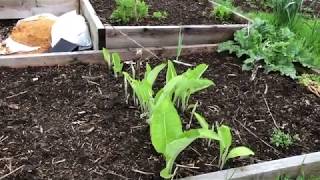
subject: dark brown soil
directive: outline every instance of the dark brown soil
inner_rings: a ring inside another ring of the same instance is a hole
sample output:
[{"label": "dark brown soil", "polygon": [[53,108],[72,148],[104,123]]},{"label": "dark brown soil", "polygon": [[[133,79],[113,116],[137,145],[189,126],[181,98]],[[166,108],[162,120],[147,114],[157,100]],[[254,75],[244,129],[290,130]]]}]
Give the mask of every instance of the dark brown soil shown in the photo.
[{"label": "dark brown soil", "polygon": [[[223,22],[215,18],[210,16],[211,11],[213,7],[211,3],[207,0],[188,0],[190,1],[182,0],[144,0],[149,6],[149,17],[139,22],[131,22],[124,25],[180,25],[180,24],[185,25],[213,24],[231,23],[233,21]],[[111,23],[114,25],[123,25],[125,24],[121,24],[113,23],[109,20],[112,13],[116,8],[116,4],[114,0],[90,0],[94,7],[98,15],[103,23]],[[161,21],[153,19],[151,16],[156,11],[165,11],[168,13],[168,17],[166,19]]]},{"label": "dark brown soil", "polygon": [[0,42],[8,37],[9,34],[12,29],[17,21],[15,20],[0,20]]},{"label": "dark brown soil", "polygon": [[[270,12],[271,10],[272,4],[267,2],[269,1],[267,0],[256,1],[240,0],[234,0],[235,5],[245,12],[252,11],[261,11]],[[304,0],[304,2],[302,8],[302,12],[306,15],[313,17],[313,16],[320,17],[320,1],[316,0],[317,1],[308,0]]]},{"label": "dark brown soil", "polygon": [[[23,168],[12,174],[9,179],[121,179],[125,177],[133,179],[159,179],[158,175],[164,164],[162,157],[157,154],[150,143],[149,130],[145,120],[140,118],[140,113],[136,108],[125,104],[121,78],[116,80],[107,72],[106,68],[98,65],[74,65],[67,67],[31,68],[14,70],[0,67],[0,176],[23,165]],[[200,104],[198,111],[205,115],[210,123],[218,122],[230,125],[233,129],[235,144],[247,145],[255,151],[256,155],[248,159],[236,159],[228,163],[227,167],[233,167],[268,160],[311,152],[320,150],[320,99],[290,79],[273,74],[267,75],[260,71],[254,81],[250,82],[251,72],[242,72],[239,65],[235,63],[235,58],[229,56],[213,54],[194,55],[189,57],[182,57],[181,61],[192,63],[206,63],[210,65],[205,77],[215,80],[216,86],[208,89],[195,96],[192,101],[199,100]],[[216,165],[218,152],[217,143],[208,148],[206,141],[198,140],[182,153],[177,160],[178,164],[194,166],[201,169],[178,168],[177,177],[183,177],[217,170]],[[293,146],[287,149],[276,148],[279,153],[274,150],[252,135],[249,131],[265,141],[269,144],[271,131],[275,126],[266,104],[270,107],[271,112],[277,124],[292,135],[297,135],[300,140],[296,140]],[[140,171],[154,174],[144,175]],[[179,66],[179,71],[186,68]],[[163,73],[160,78],[164,77]]]}]

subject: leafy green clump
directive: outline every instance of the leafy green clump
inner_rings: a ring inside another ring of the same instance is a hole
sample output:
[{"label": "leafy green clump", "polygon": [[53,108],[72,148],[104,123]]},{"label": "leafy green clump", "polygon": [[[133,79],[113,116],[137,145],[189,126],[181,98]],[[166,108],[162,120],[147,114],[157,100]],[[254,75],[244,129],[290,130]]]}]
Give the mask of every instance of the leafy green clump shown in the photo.
[{"label": "leafy green clump", "polygon": [[165,64],[161,64],[152,69],[148,63],[146,66],[146,70],[145,74],[144,79],[140,80],[135,79],[128,74],[129,73],[123,72],[123,73],[126,79],[129,83],[138,99],[141,110],[145,113],[151,114],[150,113],[152,112],[152,108],[154,104],[154,99],[153,101],[154,96],[153,85],[158,75],[166,65]]},{"label": "leafy green clump", "polygon": [[121,73],[124,65],[123,64],[120,56],[119,53],[110,53],[108,49],[104,48],[103,48],[102,52],[103,52],[104,61],[105,61],[110,71],[112,66],[113,70],[113,71],[116,78],[117,78],[119,73]]},{"label": "leafy green clump", "polygon": [[157,11],[153,13],[152,17],[158,20],[163,20],[167,18],[168,17],[168,13],[165,11]]},{"label": "leafy green clump", "polygon": [[284,132],[279,129],[274,129],[271,137],[271,143],[275,145],[276,147],[287,148],[292,145],[293,145],[293,139],[291,135]]},{"label": "leafy green clump", "polygon": [[221,0],[217,2],[220,4],[215,6],[211,12],[211,16],[221,20],[227,20],[231,18],[232,17],[232,13],[231,9],[233,9],[234,8],[233,3],[231,0]]},{"label": "leafy green clump", "polygon": [[320,75],[312,74],[304,74],[300,77],[299,78],[299,82],[308,88],[309,92],[310,91],[319,97],[320,97]]},{"label": "leafy green clump", "polygon": [[112,21],[116,22],[127,23],[134,20],[134,21],[138,21],[148,16],[148,12],[149,8],[148,5],[143,1],[145,0],[116,0],[117,7],[116,8],[113,12],[110,18],[111,18]]},{"label": "leafy green clump", "polygon": [[175,68],[172,62],[168,60],[168,67],[166,76],[166,80],[167,84],[163,89],[158,92],[157,96],[159,97],[162,93],[163,92],[169,91],[173,101],[177,106],[181,108],[182,111],[185,111],[187,109],[191,95],[202,90],[214,85],[214,82],[208,79],[202,78],[203,73],[205,72],[208,67],[207,65],[203,64],[201,64],[197,66],[193,69],[189,69],[185,72],[180,75],[177,75]]},{"label": "leafy green clump", "polygon": [[286,27],[278,29],[273,25],[259,19],[256,19],[254,23],[248,28],[240,30],[235,33],[234,41],[228,41],[219,45],[218,52],[229,51],[229,53],[235,53],[239,57],[245,56],[246,58],[243,65],[243,70],[252,70],[256,64],[262,64],[267,73],[274,71],[279,72],[294,79],[298,76],[295,68],[294,63],[299,63],[304,66],[309,68],[316,67],[320,67],[320,63],[313,56],[309,49],[305,48],[303,40],[298,39],[295,34]]},{"label": "leafy green clump", "polygon": [[272,0],[272,5],[273,13],[276,18],[274,19],[276,20],[275,23],[280,26],[286,26],[291,27],[296,23],[297,17],[298,14],[301,8],[303,1],[304,0]]}]

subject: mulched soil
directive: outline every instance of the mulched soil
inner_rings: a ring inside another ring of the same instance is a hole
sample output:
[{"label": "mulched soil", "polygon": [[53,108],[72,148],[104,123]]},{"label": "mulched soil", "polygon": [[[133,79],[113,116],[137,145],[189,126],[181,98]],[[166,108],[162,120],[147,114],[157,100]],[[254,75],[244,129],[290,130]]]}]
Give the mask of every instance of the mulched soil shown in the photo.
[{"label": "mulched soil", "polygon": [[17,21],[15,20],[0,20],[0,43],[3,39],[4,41],[8,36],[10,32],[15,25]]},{"label": "mulched soil", "polygon": [[[194,0],[190,1],[182,0],[144,0],[149,6],[149,13],[150,17],[147,18],[139,22],[132,22],[126,25],[180,25],[178,24],[187,25],[210,24],[235,23],[231,20],[232,21],[223,22],[213,17],[210,17],[210,14],[213,7],[211,3],[207,0]],[[116,4],[114,0],[90,0],[102,22],[105,23],[111,23],[109,18],[116,7]],[[150,16],[156,11],[165,11],[168,13],[168,17],[164,20],[160,21],[154,19]],[[124,25],[122,24],[112,23],[114,25]]]},{"label": "mulched soil", "polygon": [[[133,179],[159,179],[158,175],[164,164],[163,159],[153,149],[149,139],[149,130],[145,120],[140,118],[139,110],[124,103],[124,94],[122,86],[122,80],[113,78],[104,66],[96,65],[73,65],[65,67],[51,67],[16,69],[0,68],[0,177],[19,167],[24,166],[8,178],[17,180],[22,179],[121,179],[125,177]],[[198,110],[207,118],[210,123],[219,122],[230,125],[233,129],[235,144],[247,145],[255,151],[256,155],[248,159],[237,159],[229,162],[226,167],[233,167],[242,165],[312,152],[320,150],[320,99],[292,80],[275,74],[267,75],[260,71],[254,81],[249,81],[251,73],[242,71],[235,58],[219,54],[196,54],[188,57],[182,57],[181,61],[192,63],[206,63],[211,65],[204,76],[215,81],[216,85],[196,95],[192,99],[193,104],[197,99],[200,104]],[[206,141],[198,140],[185,150],[177,160],[178,164],[200,167],[200,169],[192,168],[178,168],[177,177],[183,177],[217,170],[215,158],[219,155],[217,144],[212,144],[209,148]],[[269,143],[272,130],[275,126],[272,117],[273,116],[277,124],[292,135],[298,136],[300,140],[296,140],[293,146],[287,149],[276,148],[277,150],[270,148],[254,135]],[[179,71],[187,69],[180,65]],[[163,82],[164,73],[159,76]],[[157,64],[152,60],[150,64]],[[270,107],[271,117],[267,105]],[[148,173],[143,175],[140,171]]]},{"label": "mulched soil", "polygon": [[[239,0],[234,0],[236,7],[240,7],[240,9],[246,12],[251,11],[263,11],[270,12],[271,10],[271,4],[266,2],[265,0],[263,1],[257,1]],[[320,17],[320,1],[316,0],[304,0],[304,3],[302,7],[302,12],[306,15],[313,17],[314,16]]]}]

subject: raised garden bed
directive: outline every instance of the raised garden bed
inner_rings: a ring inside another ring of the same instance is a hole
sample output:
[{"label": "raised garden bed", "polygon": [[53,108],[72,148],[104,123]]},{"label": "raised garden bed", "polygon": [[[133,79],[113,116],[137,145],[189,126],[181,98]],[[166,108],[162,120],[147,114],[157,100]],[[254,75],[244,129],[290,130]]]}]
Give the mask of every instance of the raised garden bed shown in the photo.
[{"label": "raised garden bed", "polygon": [[111,49],[132,48],[151,47],[173,46],[177,45],[180,29],[184,35],[183,41],[185,45],[206,44],[215,44],[230,39],[235,31],[246,26],[247,20],[234,15],[232,20],[226,21],[221,21],[216,18],[210,16],[213,6],[211,2],[207,0],[187,1],[173,0],[175,1],[161,1],[147,0],[146,3],[151,6],[149,14],[151,14],[156,11],[164,11],[168,13],[168,17],[163,20],[156,20],[150,16],[138,22],[120,23],[112,23],[109,18],[115,8],[115,2],[110,0],[92,0],[91,2],[97,14],[97,16],[105,26],[105,37],[98,37],[101,38],[105,38],[105,47]]},{"label": "raised garden bed", "polygon": [[[11,163],[12,169],[21,168],[9,178],[20,179],[27,177],[31,179],[63,178],[88,179],[92,178],[115,179],[125,178],[158,179],[160,171],[164,165],[163,158],[155,152],[149,141],[149,127],[141,117],[138,109],[125,103],[121,77],[115,80],[104,65],[81,65],[47,67],[34,67],[18,69],[1,68],[0,91],[0,128],[4,130],[0,132],[0,173],[8,173],[7,163]],[[205,63],[210,66],[204,76],[214,81],[216,85],[194,96],[192,102],[197,99],[200,105],[198,109],[207,119],[209,123],[222,122],[233,127],[234,141],[236,145],[240,144],[248,146],[257,154],[248,159],[236,159],[228,163],[226,168],[235,167],[297,155],[319,151],[320,143],[319,137],[320,99],[292,80],[275,74],[267,75],[259,71],[255,79],[250,82],[253,73],[241,71],[241,67],[235,58],[227,55],[213,53],[213,49],[199,48],[196,54],[190,49],[179,59],[185,63],[194,64]],[[183,152],[177,160],[178,167],[176,178],[181,178],[220,170],[215,166],[218,153],[217,143],[209,147],[205,141],[198,140]],[[279,126],[286,128],[289,133],[298,137],[290,148],[286,149],[270,147],[270,135],[274,126],[273,117]],[[61,64],[76,62],[91,62],[69,55],[59,58],[66,59],[54,63]],[[172,57],[175,49],[159,49],[153,52],[164,58]],[[103,63],[102,56],[96,53],[90,52],[85,56],[92,57],[94,63]],[[135,51],[125,50],[124,56],[125,60],[135,59],[133,55]],[[152,65],[159,64],[158,60],[147,58]],[[187,68],[182,65],[176,65],[179,72]],[[164,81],[165,75],[161,73],[159,81]],[[25,57],[16,58],[16,62],[23,61]],[[311,163],[312,159],[306,158],[305,163]],[[188,122],[188,116],[182,114],[186,118]],[[131,52],[131,58],[127,57]]]}]

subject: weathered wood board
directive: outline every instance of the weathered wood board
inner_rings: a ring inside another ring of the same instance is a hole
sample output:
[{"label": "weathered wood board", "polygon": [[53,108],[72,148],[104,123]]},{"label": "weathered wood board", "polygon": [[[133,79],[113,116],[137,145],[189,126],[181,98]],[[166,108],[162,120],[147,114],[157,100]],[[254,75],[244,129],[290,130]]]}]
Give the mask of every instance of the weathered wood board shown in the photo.
[{"label": "weathered wood board", "polygon": [[[104,63],[103,57],[101,51],[86,51],[82,52],[75,52],[55,53],[33,54],[10,55],[8,56],[0,56],[0,67],[23,68],[31,66],[48,66],[65,65],[78,63],[93,64],[100,64]],[[177,47],[165,47],[161,48],[151,48],[142,50],[142,56],[137,56],[137,51],[142,49],[125,49],[113,50],[110,52],[118,52],[121,56],[124,61],[133,60],[137,58],[141,58],[145,59],[150,58],[154,58],[154,54],[158,57],[160,61],[165,59],[167,57],[171,57],[176,55],[177,51]],[[182,49],[181,55],[187,55],[198,52],[207,52],[205,53],[215,52],[218,46],[214,44],[209,44],[207,45],[183,46]]]},{"label": "weathered wood board", "polygon": [[103,48],[104,46],[105,48],[105,33],[104,26],[97,15],[91,4],[89,0],[80,0],[80,13],[84,16],[85,16],[87,21],[89,25],[90,32],[94,50],[98,50]]},{"label": "weathered wood board", "polygon": [[106,33],[105,39],[106,43],[106,47],[110,49],[131,48],[139,48],[140,46],[147,47],[176,46],[178,42],[180,29],[183,34],[183,45],[208,44],[214,44],[222,42],[227,40],[232,39],[234,32],[242,28],[247,27],[247,24],[233,24],[231,25],[196,25],[174,26],[111,26],[109,25],[105,27]]},{"label": "weathered wood board", "polygon": [[312,153],[304,155],[297,156],[266,162],[247,166],[243,167],[216,172],[192,177],[185,178],[179,180],[227,180],[225,179],[232,180],[276,180],[278,176],[285,175],[295,177],[301,174],[302,170],[305,175],[320,175],[320,152],[315,152],[317,153]]},{"label": "weathered wood board", "polygon": [[79,13],[79,0],[0,0],[0,19],[19,19],[29,17],[36,14],[45,13],[51,13],[58,16],[64,13],[73,10],[77,10]]}]

